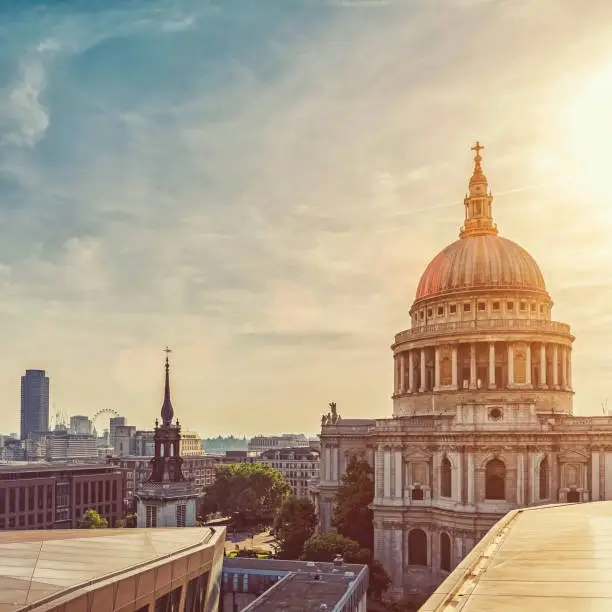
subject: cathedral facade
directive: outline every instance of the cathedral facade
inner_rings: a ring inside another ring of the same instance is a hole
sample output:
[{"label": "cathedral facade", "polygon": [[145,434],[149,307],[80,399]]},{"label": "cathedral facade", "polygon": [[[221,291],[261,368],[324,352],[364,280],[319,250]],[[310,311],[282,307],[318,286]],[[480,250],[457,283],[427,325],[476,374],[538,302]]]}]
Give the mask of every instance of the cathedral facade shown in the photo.
[{"label": "cathedral facade", "polygon": [[465,200],[465,218],[458,239],[433,258],[422,274],[410,312],[411,327],[396,334],[392,347],[394,375],[392,418],[376,420],[342,419],[335,413],[322,419],[320,480],[311,486],[322,531],[330,530],[335,493],[351,456],[363,457],[373,466],[375,478],[374,517],[375,557],[383,563],[392,580],[391,596],[401,596],[413,589],[432,590],[453,570],[490,527],[513,508],[548,504],[612,499],[612,419],[605,417],[573,417],[572,336],[569,324],[552,320],[552,301],[537,263],[520,245],[501,237],[493,220],[493,198],[482,168],[481,145],[476,143],[473,173]]}]

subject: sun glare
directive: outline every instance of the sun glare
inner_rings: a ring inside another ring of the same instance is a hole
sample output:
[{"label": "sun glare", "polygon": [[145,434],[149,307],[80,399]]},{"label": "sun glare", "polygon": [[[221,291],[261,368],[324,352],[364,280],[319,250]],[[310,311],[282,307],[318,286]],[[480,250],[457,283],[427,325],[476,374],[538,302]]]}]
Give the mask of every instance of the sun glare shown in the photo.
[{"label": "sun glare", "polygon": [[577,94],[568,109],[568,120],[565,127],[568,135],[568,143],[573,163],[580,166],[574,169],[581,188],[594,195],[612,197],[612,185],[610,178],[612,171],[612,62],[604,68],[592,74],[578,89]]}]

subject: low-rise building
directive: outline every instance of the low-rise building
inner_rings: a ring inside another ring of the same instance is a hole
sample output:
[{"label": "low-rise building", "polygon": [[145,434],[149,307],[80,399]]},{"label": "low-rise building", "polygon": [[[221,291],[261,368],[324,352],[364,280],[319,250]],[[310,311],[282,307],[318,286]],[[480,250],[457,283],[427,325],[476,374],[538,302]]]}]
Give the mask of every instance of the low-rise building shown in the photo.
[{"label": "low-rise building", "polygon": [[114,449],[114,454],[117,456],[129,456],[135,454],[135,439],[136,427],[125,424],[126,425],[116,425],[114,431],[114,441],[113,445]]},{"label": "low-rise building", "polygon": [[301,447],[308,446],[308,440],[304,434],[283,434],[279,436],[267,436],[261,435],[253,437],[248,444],[248,450],[260,453],[268,450],[292,447]]},{"label": "low-rise building", "polygon": [[154,430],[136,430],[134,437],[134,455],[138,456],[151,457],[154,455]]},{"label": "low-rise building", "polygon": [[113,527],[123,514],[123,489],[124,477],[122,471],[112,466],[22,464],[0,466],[0,530],[11,529],[68,529],[75,528],[86,510],[94,509]]},{"label": "low-rise building", "polygon": [[248,611],[298,610],[302,612],[312,612],[324,610],[331,612],[366,612],[366,599],[369,580],[369,574],[367,565],[345,564],[340,557],[333,563],[225,557],[223,565],[222,594],[222,609]]},{"label": "low-rise building", "polygon": [[94,462],[98,460],[98,451],[95,437],[87,434],[74,434],[62,429],[47,433],[47,448],[48,454],[47,459],[52,462],[70,463],[89,462]]},{"label": "low-rise building", "polygon": [[119,529],[0,532],[0,599],[2,612],[86,612],[97,611],[146,612],[159,611],[186,612],[218,610],[224,553],[225,528],[195,528],[181,529]]},{"label": "low-rise building", "polygon": [[286,448],[274,450],[269,450],[262,453],[259,461],[266,464],[280,472],[290,484],[296,497],[306,499],[310,499],[309,486],[309,481],[318,479],[320,458],[319,452],[309,447],[301,448]]},{"label": "low-rise building", "polygon": [[204,455],[201,436],[193,431],[181,431],[180,450],[181,457],[196,455]]}]

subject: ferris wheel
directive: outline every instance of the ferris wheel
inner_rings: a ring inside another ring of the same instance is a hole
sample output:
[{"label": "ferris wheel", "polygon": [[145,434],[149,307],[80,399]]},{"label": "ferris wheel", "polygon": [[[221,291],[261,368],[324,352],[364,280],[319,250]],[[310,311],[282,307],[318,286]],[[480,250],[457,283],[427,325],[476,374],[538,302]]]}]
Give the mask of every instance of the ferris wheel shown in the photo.
[{"label": "ferris wheel", "polygon": [[121,416],[118,411],[108,408],[103,408],[95,413],[91,420],[92,426],[92,430],[95,430],[95,425],[97,418],[104,414],[108,414],[110,419],[113,415],[115,417],[119,417]]}]

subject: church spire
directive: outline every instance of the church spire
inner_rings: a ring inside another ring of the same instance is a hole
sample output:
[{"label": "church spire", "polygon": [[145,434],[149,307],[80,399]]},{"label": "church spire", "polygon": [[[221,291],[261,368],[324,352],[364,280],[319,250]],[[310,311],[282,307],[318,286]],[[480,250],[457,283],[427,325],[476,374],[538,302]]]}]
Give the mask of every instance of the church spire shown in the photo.
[{"label": "church spire", "polygon": [[167,347],[163,350],[166,354],[165,367],[165,388],[163,406],[162,404],[161,413],[162,421],[163,425],[170,425],[174,416],[174,412],[170,396],[169,369],[169,363],[168,354],[173,351]]},{"label": "church spire", "polygon": [[465,221],[460,233],[460,238],[479,235],[496,235],[498,231],[492,217],[492,198],[487,179],[482,169],[482,159],[480,152],[484,147],[478,140],[471,150],[475,151],[474,162],[474,168],[472,176],[469,182],[469,190],[464,200],[465,212]]}]

